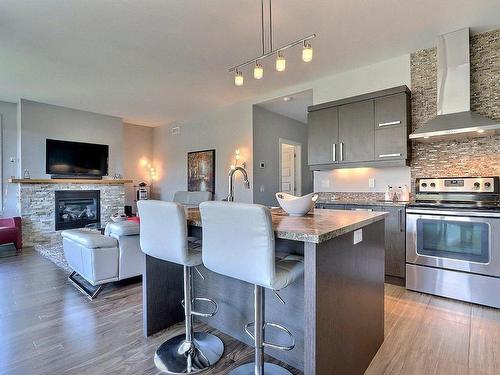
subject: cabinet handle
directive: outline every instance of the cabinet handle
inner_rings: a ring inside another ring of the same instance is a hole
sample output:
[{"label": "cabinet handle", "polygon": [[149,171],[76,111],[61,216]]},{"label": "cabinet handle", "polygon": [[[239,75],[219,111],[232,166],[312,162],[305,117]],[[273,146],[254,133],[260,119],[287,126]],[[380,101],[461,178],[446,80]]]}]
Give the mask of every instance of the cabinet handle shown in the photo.
[{"label": "cabinet handle", "polygon": [[403,225],[403,210],[401,209],[397,210],[399,211],[399,222],[400,232],[404,232],[404,229],[402,223]]},{"label": "cabinet handle", "polygon": [[401,121],[390,121],[392,122],[379,123],[378,125],[379,127],[383,127],[388,126],[401,124]]},{"label": "cabinet handle", "polygon": [[379,157],[380,158],[395,157],[399,157],[403,155],[400,153],[394,153],[392,154],[380,154]]},{"label": "cabinet handle", "polygon": [[340,142],[340,161],[343,161],[343,142]]},{"label": "cabinet handle", "polygon": [[336,159],[336,143],[334,143],[332,147],[333,159],[334,162],[338,161]]},{"label": "cabinet handle", "polygon": [[374,210],[370,208],[355,208],[350,210],[359,211],[370,211],[370,212]]}]

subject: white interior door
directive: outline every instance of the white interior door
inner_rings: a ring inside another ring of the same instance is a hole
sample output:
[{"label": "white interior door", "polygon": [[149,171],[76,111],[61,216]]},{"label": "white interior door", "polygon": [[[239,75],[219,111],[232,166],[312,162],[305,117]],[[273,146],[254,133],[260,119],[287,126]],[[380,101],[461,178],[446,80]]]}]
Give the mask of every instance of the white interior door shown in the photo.
[{"label": "white interior door", "polygon": [[295,180],[295,147],[292,145],[282,144],[282,148],[281,153],[282,153],[281,162],[281,191],[290,194],[295,195],[296,191]]}]

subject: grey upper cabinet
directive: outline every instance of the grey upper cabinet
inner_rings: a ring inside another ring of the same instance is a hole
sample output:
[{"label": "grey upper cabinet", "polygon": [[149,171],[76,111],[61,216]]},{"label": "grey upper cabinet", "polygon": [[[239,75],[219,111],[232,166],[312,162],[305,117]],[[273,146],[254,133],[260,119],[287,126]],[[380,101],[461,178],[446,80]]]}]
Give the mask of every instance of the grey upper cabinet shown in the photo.
[{"label": "grey upper cabinet", "polygon": [[321,111],[317,111],[309,113],[308,118],[308,161],[309,165],[325,164],[337,162],[337,155],[338,151],[336,150],[338,141],[338,111],[337,107],[332,107]]},{"label": "grey upper cabinet", "polygon": [[375,99],[375,125],[377,129],[382,129],[397,126],[407,126],[407,105],[408,95],[405,93],[400,93]]},{"label": "grey upper cabinet", "polygon": [[308,164],[315,170],[338,168],[394,166],[409,165],[410,158],[408,135],[411,124],[410,107],[410,91],[405,85],[393,88],[309,107],[309,121]]},{"label": "grey upper cabinet", "polygon": [[408,141],[408,129],[410,114],[409,112],[410,108],[409,96],[405,93],[400,93],[375,99],[375,160],[408,159],[409,154]]},{"label": "grey upper cabinet", "polygon": [[375,131],[375,160],[407,159],[408,153],[408,144],[407,140],[408,136],[406,127],[399,126],[397,127],[386,128]]},{"label": "grey upper cabinet", "polygon": [[345,105],[339,107],[339,156],[340,162],[353,162],[370,161],[374,159],[374,104],[372,100],[368,100]]}]

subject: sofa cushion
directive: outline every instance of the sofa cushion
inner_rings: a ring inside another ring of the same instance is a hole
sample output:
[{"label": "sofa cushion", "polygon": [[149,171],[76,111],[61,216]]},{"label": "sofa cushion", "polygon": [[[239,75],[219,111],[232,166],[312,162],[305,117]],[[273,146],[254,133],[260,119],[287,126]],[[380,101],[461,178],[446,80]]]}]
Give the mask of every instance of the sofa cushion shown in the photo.
[{"label": "sofa cushion", "polygon": [[65,238],[71,240],[87,248],[93,249],[98,248],[104,248],[117,247],[118,243],[116,239],[111,237],[102,235],[99,232],[79,229],[73,229],[69,230],[65,230],[60,234]]},{"label": "sofa cushion", "polygon": [[128,221],[123,221],[109,224],[108,233],[120,236],[138,235],[140,232],[140,224],[134,221],[130,221],[126,220]]}]

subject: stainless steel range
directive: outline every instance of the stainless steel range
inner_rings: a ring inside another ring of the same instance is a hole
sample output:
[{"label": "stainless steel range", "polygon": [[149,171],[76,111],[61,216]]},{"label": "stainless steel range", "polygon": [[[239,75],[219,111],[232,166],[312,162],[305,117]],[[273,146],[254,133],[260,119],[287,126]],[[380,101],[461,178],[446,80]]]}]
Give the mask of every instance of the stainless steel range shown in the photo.
[{"label": "stainless steel range", "polygon": [[406,287],[409,289],[480,304],[500,308],[500,222],[499,177],[455,178],[417,179],[415,203],[409,205],[407,211],[406,272]]}]

